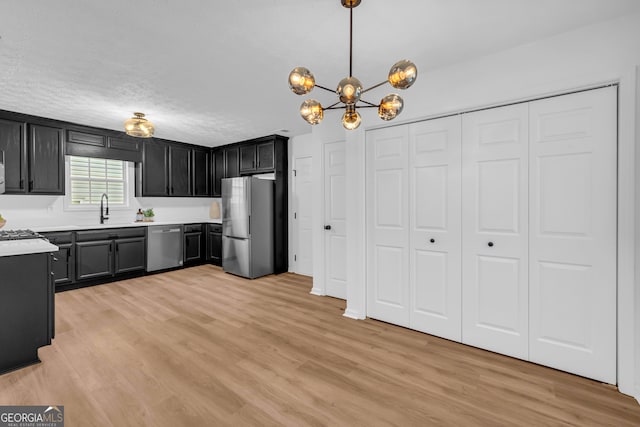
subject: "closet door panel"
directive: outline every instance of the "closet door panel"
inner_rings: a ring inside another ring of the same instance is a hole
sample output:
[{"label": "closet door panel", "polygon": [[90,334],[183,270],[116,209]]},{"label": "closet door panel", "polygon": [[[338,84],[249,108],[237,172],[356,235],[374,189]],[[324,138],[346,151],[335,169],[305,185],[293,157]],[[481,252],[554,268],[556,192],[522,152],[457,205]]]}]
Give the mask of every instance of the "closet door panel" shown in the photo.
[{"label": "closet door panel", "polygon": [[409,126],[409,159],[410,199],[409,203],[410,217],[410,271],[411,309],[410,324],[411,328],[460,342],[461,336],[461,154],[461,118],[456,116],[413,124]]},{"label": "closet door panel", "polygon": [[402,126],[367,132],[367,248],[367,316],[402,326],[409,326],[409,271],[408,240],[409,219],[408,208],[408,126]]},{"label": "closet door panel", "polygon": [[463,116],[462,231],[462,339],[464,343],[524,359],[528,357],[528,104],[520,104],[471,113]]},{"label": "closet door panel", "polygon": [[531,207],[530,292],[530,360],[535,362],[609,383],[616,383],[616,160],[617,152],[616,111],[617,97],[616,88],[611,87],[542,100],[530,103],[530,166],[531,172],[530,203]]}]

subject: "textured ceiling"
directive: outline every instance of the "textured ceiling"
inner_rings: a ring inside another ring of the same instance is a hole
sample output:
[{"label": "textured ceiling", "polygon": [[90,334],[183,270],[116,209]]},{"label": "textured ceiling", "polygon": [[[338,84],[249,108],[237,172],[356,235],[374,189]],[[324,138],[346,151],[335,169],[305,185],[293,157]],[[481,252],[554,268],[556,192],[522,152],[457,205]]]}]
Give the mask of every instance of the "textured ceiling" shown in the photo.
[{"label": "textured ceiling", "polygon": [[[0,5],[0,109],[15,111],[117,130],[133,111],[143,111],[156,125],[158,137],[211,146],[277,133],[290,136],[310,132],[309,126],[299,117],[298,108],[303,99],[289,92],[286,81],[290,69],[303,64],[313,71],[319,84],[333,88],[348,72],[348,11],[336,0],[247,0],[243,1],[179,0],[1,0]],[[640,10],[639,0],[364,0],[354,12],[354,73],[366,87],[384,80],[391,64],[404,57],[415,61],[422,79],[433,69],[469,59]],[[314,94],[325,105],[334,101],[330,93]]]}]

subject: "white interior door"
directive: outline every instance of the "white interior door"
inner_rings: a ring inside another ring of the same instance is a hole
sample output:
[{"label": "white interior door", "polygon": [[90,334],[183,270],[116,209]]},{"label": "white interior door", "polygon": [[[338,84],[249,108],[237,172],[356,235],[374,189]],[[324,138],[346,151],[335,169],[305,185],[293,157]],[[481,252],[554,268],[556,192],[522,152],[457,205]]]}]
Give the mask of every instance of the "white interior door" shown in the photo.
[{"label": "white interior door", "polygon": [[324,216],[325,220],[325,261],[326,295],[346,299],[346,217],[345,144],[344,140],[325,144],[324,149],[324,174],[325,208]]},{"label": "white interior door", "polygon": [[409,265],[408,162],[408,126],[399,126],[367,132],[366,142],[367,158],[367,251],[367,313],[370,317],[407,327],[409,326]]},{"label": "white interior door", "polygon": [[411,328],[456,341],[461,341],[461,119],[459,115],[445,118],[420,122],[409,126],[409,153],[410,203],[410,288],[411,292],[410,323]]},{"label": "white interior door", "polygon": [[296,264],[296,272],[303,275],[312,276],[313,272],[312,245],[312,207],[313,203],[312,196],[313,193],[312,188],[312,156],[304,157],[295,158],[295,171],[294,192],[295,206],[294,223],[296,227],[297,245],[295,256]]},{"label": "white interior door", "polygon": [[528,103],[470,113],[463,116],[463,211],[462,215],[463,233],[462,265],[463,313],[462,342],[523,359],[528,359]]},{"label": "white interior door", "polygon": [[530,262],[530,360],[542,364],[610,383],[616,384],[616,154],[616,111],[617,101],[616,88],[606,88],[532,102],[530,106],[531,235]]}]

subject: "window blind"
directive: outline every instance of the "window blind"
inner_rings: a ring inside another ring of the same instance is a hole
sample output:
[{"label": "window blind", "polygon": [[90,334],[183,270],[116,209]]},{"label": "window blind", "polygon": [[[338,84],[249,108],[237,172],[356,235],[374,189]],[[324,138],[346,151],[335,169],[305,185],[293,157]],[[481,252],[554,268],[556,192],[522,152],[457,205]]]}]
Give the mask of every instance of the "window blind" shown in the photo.
[{"label": "window blind", "polygon": [[126,201],[125,193],[126,187],[126,175],[125,171],[126,163],[120,160],[115,160],[74,156],[70,156],[70,171],[71,205],[83,205],[100,204],[100,200],[103,193],[108,194],[110,206],[119,205],[124,205]]}]

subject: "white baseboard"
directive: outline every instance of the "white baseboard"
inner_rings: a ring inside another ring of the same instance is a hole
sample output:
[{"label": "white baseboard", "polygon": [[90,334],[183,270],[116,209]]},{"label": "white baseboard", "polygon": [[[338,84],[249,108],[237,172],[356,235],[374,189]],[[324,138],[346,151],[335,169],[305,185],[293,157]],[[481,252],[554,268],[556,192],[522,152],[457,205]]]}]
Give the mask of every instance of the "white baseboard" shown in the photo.
[{"label": "white baseboard", "polygon": [[325,296],[325,294],[321,289],[317,288],[314,287],[310,292],[310,294],[318,296]]},{"label": "white baseboard", "polygon": [[640,404],[640,385],[636,385],[635,394],[635,396],[634,396],[638,403]]},{"label": "white baseboard", "polygon": [[359,312],[354,310],[346,309],[343,315],[345,317],[357,320],[364,320],[366,317]]}]

